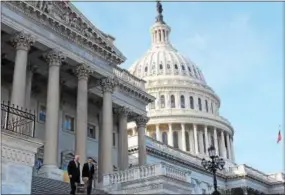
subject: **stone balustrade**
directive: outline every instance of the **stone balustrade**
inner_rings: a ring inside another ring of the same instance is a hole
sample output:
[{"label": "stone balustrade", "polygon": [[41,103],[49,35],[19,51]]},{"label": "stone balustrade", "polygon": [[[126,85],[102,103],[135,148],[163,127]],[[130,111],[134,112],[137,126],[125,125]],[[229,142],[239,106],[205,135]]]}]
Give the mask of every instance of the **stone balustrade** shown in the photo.
[{"label": "stone balustrade", "polygon": [[268,182],[273,182],[277,180],[273,178],[266,174],[261,172],[261,171],[255,169],[244,164],[233,167],[230,167],[230,171],[228,172],[228,176],[235,176],[233,175],[242,176],[249,175],[263,181]]},{"label": "stone balustrade", "polygon": [[113,69],[113,73],[120,79],[129,83],[132,85],[133,85],[139,88],[140,89],[145,90],[145,83],[146,83],[145,81],[134,76],[127,71],[127,70],[119,68],[120,67],[114,67]]},{"label": "stone balustrade", "polygon": [[191,183],[191,181],[190,172],[186,172],[183,170],[167,164],[161,162],[161,163],[157,164],[147,165],[134,167],[124,171],[121,171],[115,172],[111,174],[104,175],[103,180],[103,186],[109,186],[109,185],[121,183],[131,181],[150,178],[156,176],[164,176],[178,180],[186,182]]}]

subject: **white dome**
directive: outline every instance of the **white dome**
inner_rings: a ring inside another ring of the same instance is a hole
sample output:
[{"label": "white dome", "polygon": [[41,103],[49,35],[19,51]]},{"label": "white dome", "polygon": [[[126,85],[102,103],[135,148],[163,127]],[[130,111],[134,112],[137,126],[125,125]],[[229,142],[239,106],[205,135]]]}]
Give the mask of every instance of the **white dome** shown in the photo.
[{"label": "white dome", "polygon": [[[147,92],[157,98],[156,101],[147,106],[149,120],[146,130],[148,135],[164,143],[196,155],[205,155],[208,145],[215,143],[215,147],[223,151],[225,146],[222,144],[218,145],[218,142],[230,144],[230,140],[233,140],[234,131],[228,120],[219,115],[220,99],[215,93],[207,84],[201,71],[193,62],[182,55],[174,48],[170,42],[169,36],[171,29],[163,20],[161,3],[158,3],[158,15],[155,23],[151,28],[151,48],[130,67],[129,72],[135,76],[146,81],[145,87]],[[229,145],[226,151],[219,154],[234,161],[231,155],[231,149]],[[128,129],[133,129],[135,124],[129,123]],[[214,142],[214,139],[219,140]]]}]

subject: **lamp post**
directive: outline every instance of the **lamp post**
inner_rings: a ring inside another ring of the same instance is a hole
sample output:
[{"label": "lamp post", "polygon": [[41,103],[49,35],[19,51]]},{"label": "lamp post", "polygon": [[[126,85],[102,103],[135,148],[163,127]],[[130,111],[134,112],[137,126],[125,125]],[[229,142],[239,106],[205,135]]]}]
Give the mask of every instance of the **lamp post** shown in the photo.
[{"label": "lamp post", "polygon": [[215,147],[214,146],[210,146],[208,149],[209,156],[211,160],[202,159],[202,165],[206,170],[211,172],[213,174],[213,178],[214,192],[213,191],[212,195],[220,195],[220,192],[218,192],[217,187],[217,183],[216,174],[217,170],[222,170],[224,169],[225,161],[223,159],[216,155]]}]

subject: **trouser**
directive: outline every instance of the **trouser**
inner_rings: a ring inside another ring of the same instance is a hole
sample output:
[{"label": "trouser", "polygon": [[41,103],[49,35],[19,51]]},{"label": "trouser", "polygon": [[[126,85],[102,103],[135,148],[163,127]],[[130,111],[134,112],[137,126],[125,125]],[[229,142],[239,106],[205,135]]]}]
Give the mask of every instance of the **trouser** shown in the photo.
[{"label": "trouser", "polygon": [[87,188],[87,195],[90,195],[92,190],[92,182],[93,182],[92,178],[89,178]]},{"label": "trouser", "polygon": [[76,185],[74,180],[72,178],[70,181],[71,190],[70,194],[75,195],[76,189]]}]

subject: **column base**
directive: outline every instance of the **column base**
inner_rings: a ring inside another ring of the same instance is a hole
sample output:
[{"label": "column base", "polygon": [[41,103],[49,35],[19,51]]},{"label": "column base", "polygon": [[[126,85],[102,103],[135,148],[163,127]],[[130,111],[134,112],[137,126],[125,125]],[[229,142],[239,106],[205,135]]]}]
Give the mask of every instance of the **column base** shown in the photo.
[{"label": "column base", "polygon": [[43,165],[45,166],[41,167],[37,174],[40,178],[41,177],[52,179],[62,181],[64,181],[64,175],[63,170],[60,170],[57,166],[53,165]]}]

